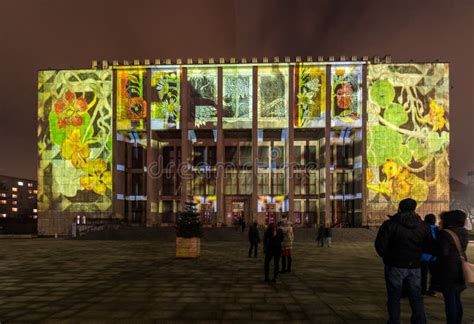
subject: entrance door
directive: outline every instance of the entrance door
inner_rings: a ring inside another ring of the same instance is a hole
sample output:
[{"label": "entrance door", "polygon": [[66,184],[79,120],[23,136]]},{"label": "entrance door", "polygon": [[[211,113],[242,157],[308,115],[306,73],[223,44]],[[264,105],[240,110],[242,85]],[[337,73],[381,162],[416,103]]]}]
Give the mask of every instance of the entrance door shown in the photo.
[{"label": "entrance door", "polygon": [[247,224],[249,222],[248,221],[246,213],[246,205],[244,201],[233,201],[232,204],[233,224],[237,225],[241,224],[240,220],[244,220]]},{"label": "entrance door", "polygon": [[267,225],[272,223],[276,223],[277,219],[276,214],[276,204],[274,203],[269,203],[265,204],[265,222]]},{"label": "entrance door", "polygon": [[211,208],[210,204],[201,204],[200,213],[201,219],[203,224],[206,225],[212,225],[212,217]]}]

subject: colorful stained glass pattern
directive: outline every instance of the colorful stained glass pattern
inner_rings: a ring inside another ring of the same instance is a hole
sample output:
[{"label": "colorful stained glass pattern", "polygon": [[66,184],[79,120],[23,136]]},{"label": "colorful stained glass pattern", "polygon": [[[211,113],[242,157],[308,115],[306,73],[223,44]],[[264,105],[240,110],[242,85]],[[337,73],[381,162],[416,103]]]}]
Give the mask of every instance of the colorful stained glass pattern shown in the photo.
[{"label": "colorful stained glass pattern", "polygon": [[264,66],[258,68],[258,128],[288,128],[289,85],[289,72],[288,65],[274,65],[272,66]]},{"label": "colorful stained glass pattern", "polygon": [[325,128],[326,100],[326,70],[325,66],[303,64],[298,67],[298,75],[297,110],[295,115],[294,126],[297,128],[316,128]]},{"label": "colorful stained glass pattern", "polygon": [[438,212],[448,207],[449,195],[449,123],[448,119],[449,109],[449,72],[447,64],[382,64],[369,66],[368,73],[369,98],[367,107],[368,113],[367,153],[368,163],[367,175],[369,210],[374,213],[386,214],[387,209],[395,211],[397,202],[409,197],[418,201],[419,206],[427,205],[431,212]]},{"label": "colorful stained glass pattern", "polygon": [[39,73],[38,96],[38,146],[40,159],[38,174],[39,185],[38,200],[38,207],[40,214],[51,211],[62,212],[111,212],[112,206],[112,72],[108,70],[72,70],[70,71],[44,71]]},{"label": "colorful stained glass pattern", "polygon": [[331,67],[331,103],[332,113],[331,126],[352,127],[361,127],[362,123],[361,114],[362,116],[362,65],[335,65]]},{"label": "colorful stained glass pattern", "polygon": [[117,130],[146,130],[147,103],[144,97],[144,80],[146,76],[146,69],[125,69],[123,70],[117,70],[117,118]]},{"label": "colorful stained glass pattern", "polygon": [[189,85],[190,109],[191,120],[194,120],[194,128],[213,127],[217,126],[217,68],[213,67],[207,68],[190,67],[187,71],[187,77]]},{"label": "colorful stained glass pattern", "polygon": [[162,129],[180,129],[180,72],[179,67],[170,67],[172,68],[156,69],[152,70],[151,83],[153,91],[153,96],[151,104],[151,129],[157,130]]},{"label": "colorful stained glass pattern", "polygon": [[230,67],[223,69],[223,128],[228,129],[243,128],[252,129],[252,68],[250,67],[238,68]]}]

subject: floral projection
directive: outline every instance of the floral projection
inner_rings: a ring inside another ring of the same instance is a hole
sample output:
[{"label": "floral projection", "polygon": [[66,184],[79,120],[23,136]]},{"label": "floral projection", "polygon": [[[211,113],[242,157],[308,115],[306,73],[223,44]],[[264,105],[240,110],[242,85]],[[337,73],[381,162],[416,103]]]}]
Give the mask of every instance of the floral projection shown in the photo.
[{"label": "floral projection", "polygon": [[151,129],[180,129],[180,72],[178,67],[172,67],[170,68],[156,69],[152,70],[151,82],[151,86],[154,92],[153,95],[153,100],[151,103]]},{"label": "floral projection", "polygon": [[361,127],[362,123],[361,117],[362,113],[362,65],[333,65],[331,68],[331,92],[332,90],[331,101],[332,113],[331,126]]},{"label": "floral projection", "polygon": [[38,96],[38,146],[40,159],[38,176],[39,180],[38,207],[40,212],[54,211],[87,212],[111,212],[112,180],[112,72],[108,70],[99,71],[93,70],[73,70],[71,71],[43,71],[39,73]]},{"label": "floral projection", "polygon": [[313,127],[325,127],[326,94],[326,67],[324,66],[301,64],[299,67],[299,73],[297,99],[297,106],[296,117],[294,122],[296,128]]},{"label": "floral projection", "polygon": [[368,114],[367,154],[368,161],[367,178],[370,210],[377,211],[394,208],[400,200],[410,197],[418,201],[419,205],[428,204],[437,204],[442,207],[429,206],[433,213],[448,206],[449,194],[449,148],[449,124],[448,120],[449,104],[449,87],[448,66],[444,64],[381,64],[369,66],[368,75],[369,97],[367,106]]},{"label": "floral projection", "polygon": [[288,65],[274,65],[272,66],[263,66],[258,68],[258,128],[288,128],[289,84],[289,74]]},{"label": "floral projection", "polygon": [[189,67],[187,76],[189,85],[190,106],[191,112],[190,110],[191,119],[194,119],[194,128],[201,128],[207,126],[217,126],[217,68],[212,67],[208,68]]},{"label": "floral projection", "polygon": [[128,69],[121,70],[117,70],[117,99],[117,130],[146,130],[147,102],[144,98],[144,80],[146,76],[146,69]]}]

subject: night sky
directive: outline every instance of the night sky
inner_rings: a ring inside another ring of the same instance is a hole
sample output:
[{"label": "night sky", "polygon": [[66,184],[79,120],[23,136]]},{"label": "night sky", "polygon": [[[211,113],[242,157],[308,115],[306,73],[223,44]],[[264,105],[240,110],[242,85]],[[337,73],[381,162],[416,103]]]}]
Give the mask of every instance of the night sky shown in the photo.
[{"label": "night sky", "polygon": [[421,1],[409,0],[388,1],[312,0],[308,1],[288,0],[209,0],[171,1],[117,0],[111,1],[89,0],[74,1],[60,0],[0,0],[0,137],[1,141],[0,160],[0,174],[36,179],[37,155],[36,139],[37,117],[37,72],[41,69],[89,68],[93,59],[124,60],[166,58],[254,57],[295,56],[385,55],[390,53],[393,62],[429,62],[437,60],[450,63],[451,98],[450,111],[451,147],[451,175],[465,182],[466,173],[474,168],[474,88],[473,84],[474,68],[474,0]]}]

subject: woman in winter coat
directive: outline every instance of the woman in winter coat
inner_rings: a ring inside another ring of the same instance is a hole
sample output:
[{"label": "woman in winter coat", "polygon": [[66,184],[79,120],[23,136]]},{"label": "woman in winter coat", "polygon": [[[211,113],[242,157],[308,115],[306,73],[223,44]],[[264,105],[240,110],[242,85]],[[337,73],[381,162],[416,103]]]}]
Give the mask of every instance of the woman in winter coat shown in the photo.
[{"label": "woman in winter coat", "polygon": [[283,232],[282,253],[282,269],[281,273],[291,272],[292,258],[292,249],[294,237],[293,229],[291,221],[288,220],[287,215],[283,215],[282,220],[279,227]]},{"label": "woman in winter coat", "polygon": [[463,211],[457,210],[441,213],[441,219],[442,229],[438,235],[438,243],[439,249],[438,253],[439,261],[439,270],[440,282],[445,304],[445,311],[448,324],[455,323],[462,323],[463,311],[463,307],[461,299],[461,292],[466,289],[466,285],[463,274],[462,263],[455,241],[455,237],[457,237],[461,246],[463,256],[467,259],[465,252],[468,244],[468,232],[464,227],[466,215]]},{"label": "woman in winter coat", "polygon": [[282,248],[283,234],[282,230],[277,228],[277,226],[273,223],[271,223],[266,231],[264,235],[264,254],[265,252],[264,266],[265,282],[269,282],[269,277],[270,263],[273,258],[274,262],[274,273],[273,277],[272,282],[276,282],[276,280],[279,270],[279,264],[280,256],[282,252]]}]

